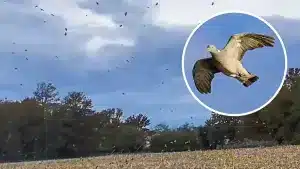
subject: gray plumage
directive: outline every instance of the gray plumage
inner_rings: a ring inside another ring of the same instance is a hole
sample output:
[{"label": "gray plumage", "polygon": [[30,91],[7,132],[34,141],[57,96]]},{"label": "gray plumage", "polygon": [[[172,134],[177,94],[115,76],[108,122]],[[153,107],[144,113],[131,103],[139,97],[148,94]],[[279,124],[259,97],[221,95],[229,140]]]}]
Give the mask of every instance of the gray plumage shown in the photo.
[{"label": "gray plumage", "polygon": [[253,50],[258,48],[269,47],[273,47],[275,38],[270,36],[260,34],[252,33],[241,33],[239,34],[232,35],[225,46],[222,50],[217,49],[214,45],[208,45],[207,49],[210,53],[212,57],[198,60],[194,65],[192,73],[195,85],[198,91],[203,94],[211,93],[211,87],[212,81],[216,73],[220,72],[227,76],[234,78],[241,82],[245,87],[248,87],[259,79],[259,77],[247,71],[243,66],[241,62],[245,54],[249,50]]}]

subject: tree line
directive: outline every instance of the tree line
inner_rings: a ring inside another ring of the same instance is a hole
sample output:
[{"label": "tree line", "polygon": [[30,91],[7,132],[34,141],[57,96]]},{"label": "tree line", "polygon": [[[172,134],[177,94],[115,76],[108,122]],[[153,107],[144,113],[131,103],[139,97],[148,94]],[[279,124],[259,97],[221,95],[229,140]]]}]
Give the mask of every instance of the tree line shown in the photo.
[{"label": "tree line", "polygon": [[122,109],[118,108],[114,108],[97,111],[94,110],[92,101],[82,92],[73,91],[68,93],[65,97],[60,97],[59,93],[54,84],[42,82],[38,83],[33,95],[21,100],[10,100],[7,98],[0,100],[0,158],[5,161],[16,161],[79,157],[120,153],[157,152],[184,151],[204,150],[220,148],[228,148],[256,146],[271,146],[281,144],[300,144],[300,78],[300,69],[296,68],[290,68],[283,87],[279,94],[268,106],[254,114],[240,117],[232,117],[224,116],[213,113],[211,117],[201,126],[196,126],[186,123],[179,127],[174,129],[165,124],[159,124],[153,129],[149,129],[150,119],[143,113],[132,115],[124,119],[124,113]]}]

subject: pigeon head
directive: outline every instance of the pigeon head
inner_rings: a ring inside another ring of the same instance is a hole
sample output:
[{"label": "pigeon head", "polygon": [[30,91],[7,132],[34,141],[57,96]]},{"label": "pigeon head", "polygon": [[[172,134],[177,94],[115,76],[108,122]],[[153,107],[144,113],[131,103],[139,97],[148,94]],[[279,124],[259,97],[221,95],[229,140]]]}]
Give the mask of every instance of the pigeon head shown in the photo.
[{"label": "pigeon head", "polygon": [[208,45],[207,47],[207,51],[213,53],[217,52],[219,50],[215,47],[217,46],[212,45]]}]

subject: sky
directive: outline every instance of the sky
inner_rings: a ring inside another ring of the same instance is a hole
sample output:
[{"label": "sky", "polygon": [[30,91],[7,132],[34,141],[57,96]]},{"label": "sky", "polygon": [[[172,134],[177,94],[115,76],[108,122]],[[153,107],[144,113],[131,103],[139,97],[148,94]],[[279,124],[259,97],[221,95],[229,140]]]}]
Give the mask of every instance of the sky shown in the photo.
[{"label": "sky", "polygon": [[[100,110],[105,108],[118,107],[122,108],[126,116],[139,113],[143,113],[149,116],[152,122],[151,126],[163,122],[175,127],[185,122],[200,124],[210,117],[210,112],[200,105],[191,95],[187,89],[183,80],[181,70],[181,55],[186,39],[199,21],[205,19],[218,12],[226,10],[245,10],[263,17],[277,29],[286,44],[289,60],[289,67],[299,67],[298,47],[300,43],[300,14],[298,7],[300,2],[293,0],[266,0],[262,2],[257,0],[246,1],[234,0],[216,0],[215,5],[211,7],[211,1],[188,0],[184,3],[180,0],[120,0],[116,1],[108,0],[101,0],[98,5],[92,0],[9,0],[0,2],[0,73],[0,96],[12,99],[21,99],[32,94],[38,82],[52,82],[58,89],[62,97],[70,91],[83,91],[93,100],[94,108]],[[250,66],[245,63],[247,68],[254,71]],[[66,26],[68,34],[64,36]],[[127,16],[123,15],[127,11]]]},{"label": "sky", "polygon": [[[277,91],[281,84],[285,73],[285,58],[283,50],[283,47],[273,31],[268,25],[253,16],[237,13],[230,13],[217,16],[204,23],[193,35],[187,46],[187,47],[184,57],[185,73],[189,85],[192,89],[193,93],[198,97],[198,99],[211,108],[220,112],[230,114],[243,114],[255,110],[263,105],[270,100]],[[271,48],[267,47],[246,52],[243,59],[243,64],[248,71],[256,75],[260,78],[257,82],[247,88],[243,86],[240,82],[235,79],[227,77],[220,73],[218,73],[212,82],[212,94],[202,94],[198,92],[194,84],[192,73],[193,66],[197,60],[204,58],[211,57],[206,48],[210,44],[215,45],[220,50],[224,48],[232,34],[251,32],[273,36],[275,39],[275,46]]]}]

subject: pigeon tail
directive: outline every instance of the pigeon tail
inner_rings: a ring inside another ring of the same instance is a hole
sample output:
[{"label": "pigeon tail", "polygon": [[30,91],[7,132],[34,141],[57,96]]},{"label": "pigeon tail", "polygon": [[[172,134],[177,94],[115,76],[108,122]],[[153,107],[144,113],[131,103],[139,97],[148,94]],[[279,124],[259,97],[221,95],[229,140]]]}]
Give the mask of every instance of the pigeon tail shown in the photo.
[{"label": "pigeon tail", "polygon": [[253,75],[249,78],[247,78],[249,79],[242,84],[246,87],[249,87],[251,85],[259,79],[259,77],[255,75]]}]

